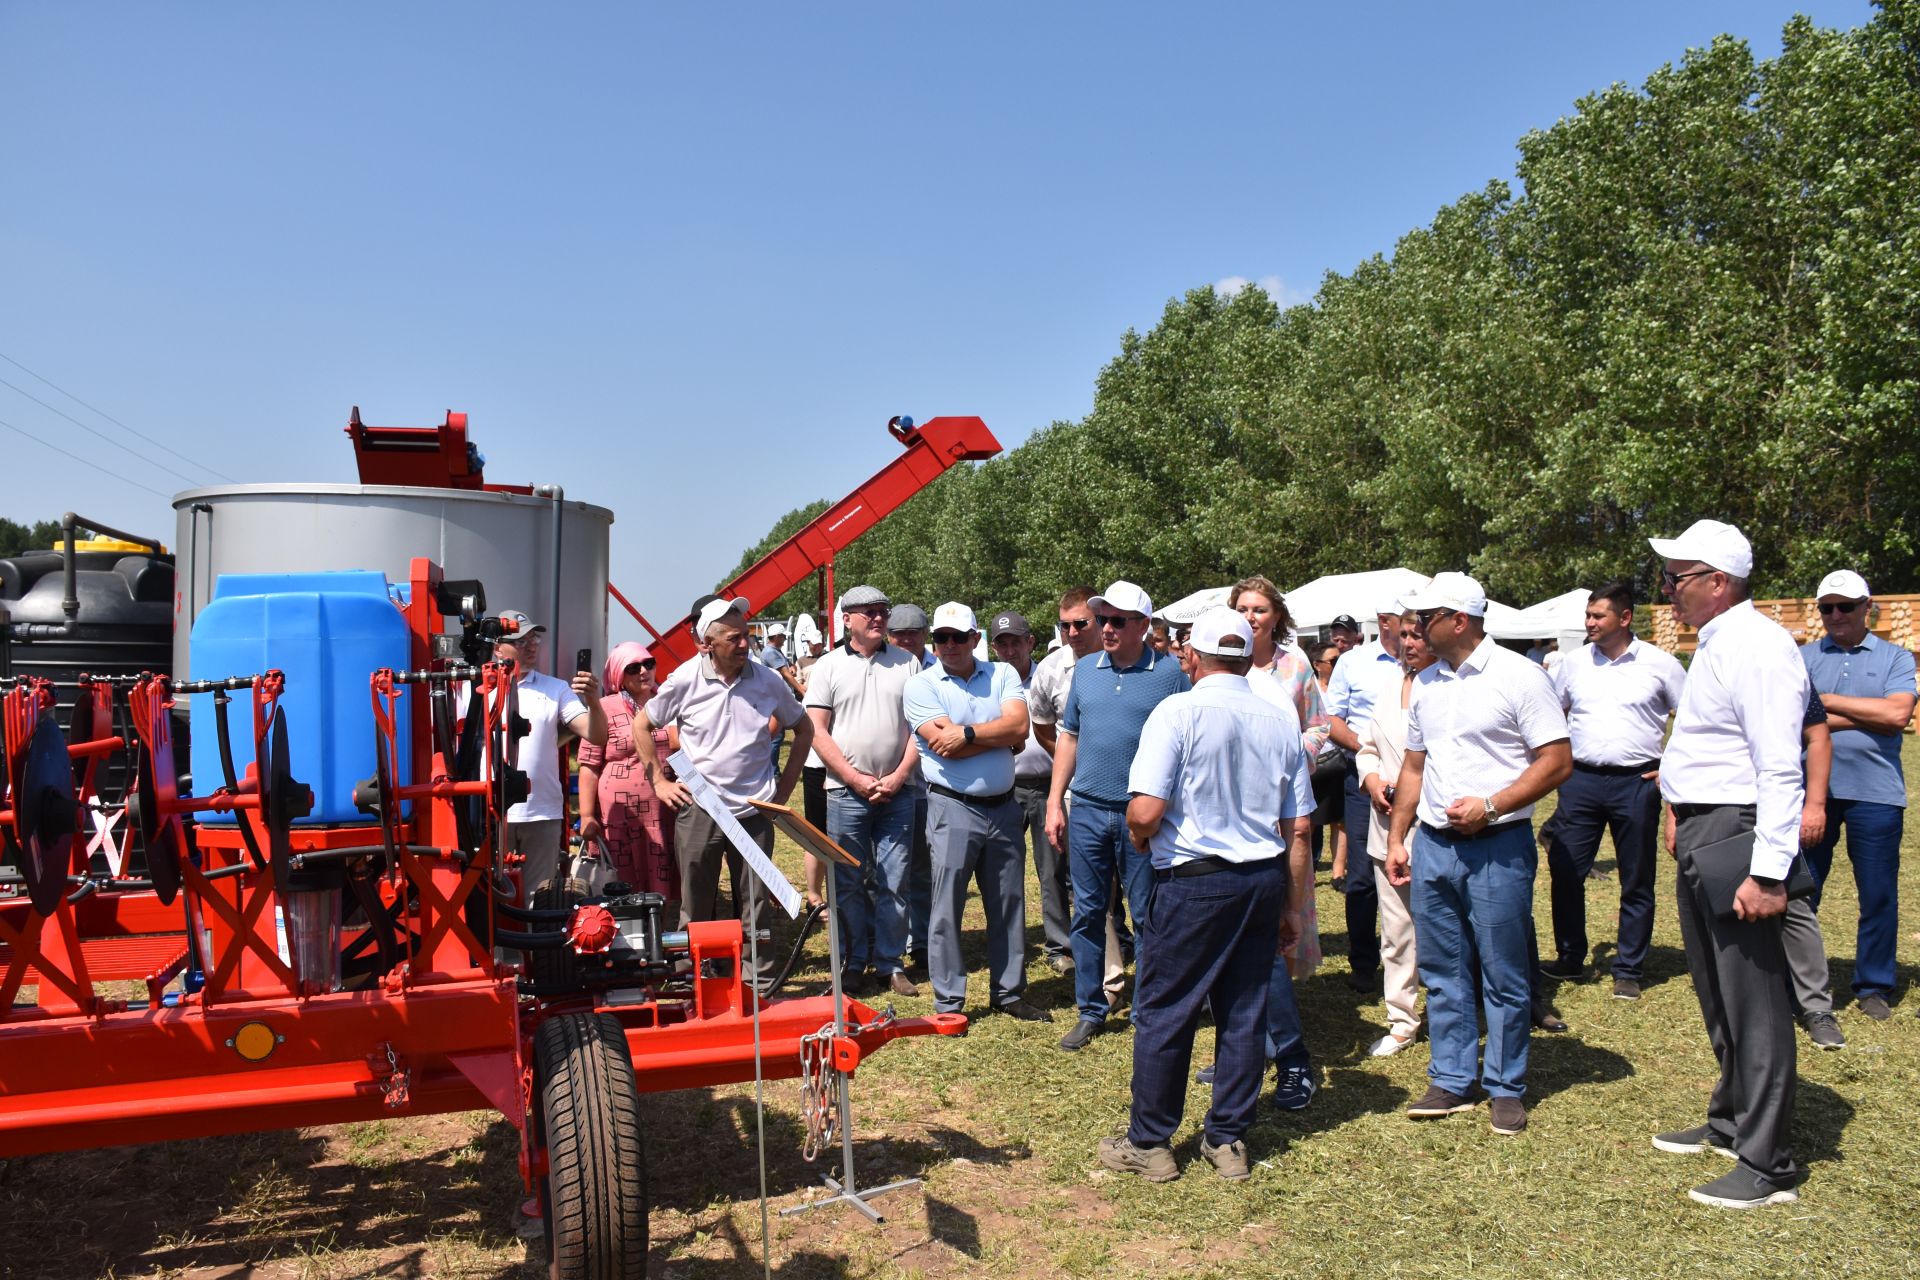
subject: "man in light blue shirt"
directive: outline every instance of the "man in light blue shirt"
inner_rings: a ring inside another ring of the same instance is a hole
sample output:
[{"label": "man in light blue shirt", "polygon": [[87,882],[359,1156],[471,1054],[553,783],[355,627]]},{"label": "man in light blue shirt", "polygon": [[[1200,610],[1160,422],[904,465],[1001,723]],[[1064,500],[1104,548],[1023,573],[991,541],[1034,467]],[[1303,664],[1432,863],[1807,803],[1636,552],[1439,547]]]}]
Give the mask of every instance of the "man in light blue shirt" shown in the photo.
[{"label": "man in light blue shirt", "polygon": [[1915,659],[1909,650],[1882,641],[1867,630],[1872,601],[1867,583],[1858,573],[1841,569],[1820,582],[1816,601],[1828,635],[1801,646],[1801,658],[1827,712],[1832,752],[1825,836],[1805,852],[1816,880],[1823,889],[1843,825],[1858,892],[1860,914],[1852,988],[1861,1011],[1876,1020],[1886,1020],[1896,972],[1899,859],[1907,797],[1900,752],[1903,732],[1914,711],[1916,696]]},{"label": "man in light blue shirt", "polygon": [[961,952],[961,922],[970,881],[978,878],[986,920],[992,1007],[1024,1021],[1050,1022],[1052,1015],[1025,1002],[1023,819],[1014,794],[1015,754],[1025,743],[1029,729],[1025,695],[1018,675],[1005,663],[979,663],[972,653],[980,634],[970,607],[951,602],[936,609],[930,634],[938,664],[909,678],[902,695],[905,720],[915,733],[929,794],[927,827],[932,873],[932,905],[928,934],[928,969],[938,1012],[959,1012],[964,1008],[967,976]]},{"label": "man in light blue shirt", "polygon": [[1229,1181],[1251,1176],[1243,1137],[1253,1121],[1266,1058],[1268,973],[1284,940],[1299,933],[1304,895],[1289,897],[1285,857],[1306,866],[1313,792],[1296,715],[1253,694],[1246,679],[1254,648],[1251,627],[1235,610],[1215,606],[1195,621],[1188,643],[1197,663],[1198,684],[1157,703],[1143,726],[1129,772],[1130,801],[1126,816],[1132,845],[1151,858],[1152,907],[1141,915],[1130,1121],[1126,1137],[1103,1140],[1098,1157],[1110,1169],[1164,1182],[1178,1174],[1169,1144],[1182,1116],[1195,1032],[1203,1006],[1211,1006],[1216,1027],[1217,1071],[1199,1152]]}]

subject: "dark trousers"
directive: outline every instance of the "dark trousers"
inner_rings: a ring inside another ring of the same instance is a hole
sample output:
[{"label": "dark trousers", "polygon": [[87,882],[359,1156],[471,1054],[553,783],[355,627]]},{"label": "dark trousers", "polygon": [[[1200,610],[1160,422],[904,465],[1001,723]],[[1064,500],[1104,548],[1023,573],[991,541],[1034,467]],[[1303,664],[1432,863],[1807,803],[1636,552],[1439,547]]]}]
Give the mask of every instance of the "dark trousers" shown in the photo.
[{"label": "dark trousers", "polygon": [[1202,1009],[1210,1005],[1216,1022],[1216,1074],[1204,1134],[1216,1147],[1242,1139],[1253,1121],[1265,1068],[1267,987],[1286,896],[1285,870],[1277,858],[1229,867],[1206,876],[1178,877],[1155,872],[1144,909],[1135,915],[1140,944],[1133,1018],[1134,1027],[1132,1099],[1128,1137],[1137,1147],[1168,1145],[1183,1116],[1195,1035]]},{"label": "dark trousers", "polygon": [[1045,951],[1048,956],[1071,956],[1071,924],[1072,902],[1068,857],[1065,852],[1054,849],[1046,834],[1045,819],[1049,783],[1042,779],[1034,782],[1016,781],[1015,798],[1020,806],[1041,894],[1041,909]]},{"label": "dark trousers", "polygon": [[1897,885],[1905,809],[1891,804],[1835,798],[1828,801],[1825,839],[1806,851],[1809,865],[1818,885],[1812,904],[1817,910],[1841,831],[1845,830],[1859,902],[1859,922],[1852,989],[1856,997],[1875,995],[1890,998],[1896,974],[1898,896]]},{"label": "dark trousers", "polygon": [[827,829],[826,771],[824,767],[804,766],[802,777],[803,814],[808,823],[823,832]]},{"label": "dark trousers", "polygon": [[1378,898],[1368,851],[1371,801],[1360,782],[1353,762],[1348,760],[1344,781],[1344,818],[1347,848],[1347,872],[1344,889],[1345,910],[1351,968],[1356,975],[1369,976],[1377,972],[1380,965],[1380,947],[1378,929]]},{"label": "dark trousers", "polygon": [[[675,851],[682,879],[681,928],[694,921],[708,921],[738,917],[744,929],[764,929],[771,921],[767,891],[757,881],[720,827],[698,804],[689,804],[675,816]],[[741,826],[760,849],[771,857],[774,833],[771,820],[760,811],[747,815],[736,815]],[[758,946],[759,964],[756,978],[763,982],[771,977],[778,962],[771,943]],[[722,863],[727,867],[732,899],[726,912],[720,909],[719,880]],[[743,962],[749,950],[743,945]],[[747,890],[753,880],[753,893]]]},{"label": "dark trousers", "polygon": [[1753,806],[1721,805],[1689,808],[1679,814],[1677,832],[1679,870],[1676,895],[1680,926],[1692,980],[1720,1071],[1707,1112],[1712,1131],[1735,1150],[1746,1168],[1781,1185],[1790,1185],[1799,1173],[1787,1144],[1796,1087],[1796,1049],[1781,917],[1751,921],[1719,918],[1691,883],[1693,851],[1754,828]]},{"label": "dark trousers", "polygon": [[1656,844],[1661,801],[1657,782],[1641,778],[1638,773],[1606,774],[1578,764],[1559,792],[1559,803],[1549,829],[1548,857],[1554,939],[1558,958],[1563,964],[1584,965],[1588,954],[1585,887],[1604,833],[1612,834],[1620,882],[1620,915],[1617,950],[1612,965],[1613,976],[1639,981],[1650,945],[1655,913]]}]

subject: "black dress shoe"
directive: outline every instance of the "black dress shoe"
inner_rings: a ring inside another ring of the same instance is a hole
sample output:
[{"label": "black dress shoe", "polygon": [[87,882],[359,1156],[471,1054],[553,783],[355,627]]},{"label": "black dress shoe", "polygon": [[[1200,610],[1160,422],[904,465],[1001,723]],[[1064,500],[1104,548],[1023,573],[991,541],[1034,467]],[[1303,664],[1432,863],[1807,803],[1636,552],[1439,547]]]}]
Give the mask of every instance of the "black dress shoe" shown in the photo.
[{"label": "black dress shoe", "polygon": [[1037,1007],[1021,998],[1017,998],[995,1007],[996,1011],[1013,1017],[1020,1021],[1052,1023],[1053,1019],[1052,1012]]},{"label": "black dress shoe", "polygon": [[1584,964],[1565,959],[1556,958],[1542,963],[1539,970],[1545,975],[1562,981],[1576,981],[1582,978],[1586,972]]},{"label": "black dress shoe", "polygon": [[1075,1026],[1059,1043],[1060,1049],[1071,1052],[1078,1051],[1103,1031],[1103,1023],[1084,1018],[1077,1021]]},{"label": "black dress shoe", "polygon": [[1560,1033],[1569,1031],[1569,1026],[1557,1013],[1550,1004],[1544,1001],[1535,1001],[1531,1009],[1531,1023],[1534,1028],[1545,1032]]},{"label": "black dress shoe", "polygon": [[1378,970],[1363,972],[1350,972],[1345,979],[1346,983],[1351,989],[1361,993],[1370,993],[1379,989],[1380,983]]}]

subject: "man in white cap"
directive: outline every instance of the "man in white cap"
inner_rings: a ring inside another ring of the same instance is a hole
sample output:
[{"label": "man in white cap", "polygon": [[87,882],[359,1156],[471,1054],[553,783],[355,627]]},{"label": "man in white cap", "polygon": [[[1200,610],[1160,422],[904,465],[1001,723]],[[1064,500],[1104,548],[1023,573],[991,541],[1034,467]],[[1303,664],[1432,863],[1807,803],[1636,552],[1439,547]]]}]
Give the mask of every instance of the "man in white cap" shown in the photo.
[{"label": "man in white cap", "polygon": [[1860,1010],[1874,1020],[1886,1020],[1896,975],[1897,883],[1907,795],[1901,757],[1902,735],[1914,712],[1916,697],[1915,658],[1909,649],[1884,642],[1867,630],[1872,601],[1867,582],[1855,571],[1841,570],[1828,574],[1819,584],[1816,603],[1827,634],[1801,646],[1801,658],[1826,710],[1833,748],[1824,837],[1806,850],[1816,884],[1824,888],[1841,828],[1845,830],[1859,901],[1858,935],[1852,989]]},{"label": "man in white cap", "polygon": [[[932,898],[932,874],[927,830],[928,794],[924,778],[917,766],[908,784],[915,800],[906,894],[908,916],[907,953],[915,966],[925,966]],[[894,606],[887,624],[890,643],[915,657],[922,669],[932,668],[938,662],[927,643],[929,620],[924,610],[909,601]]]},{"label": "man in white cap", "polygon": [[538,670],[545,628],[520,611],[508,609],[497,614],[504,635],[495,645],[493,657],[514,665],[517,708],[530,727],[517,746],[517,759],[529,782],[528,798],[512,806],[506,816],[507,850],[523,857],[521,880],[524,899],[530,900],[534,892],[554,877],[565,842],[567,807],[559,748],[567,735],[603,747],[610,731],[599,696],[599,679],[590,672],[576,672],[570,684]]},{"label": "man in white cap", "polygon": [[915,784],[917,754],[900,707],[906,682],[921,669],[915,656],[887,639],[892,606],[884,592],[867,584],[848,590],[839,601],[846,642],[818,660],[808,681],[806,705],[815,730],[814,751],[826,770],[826,832],[861,862],[857,867],[831,867],[843,949],[843,986],[858,994],[866,989],[869,965],[879,983],[899,995],[918,995],[917,987],[904,971],[907,947],[909,862],[916,804]]},{"label": "man in white cap", "polygon": [[1134,922],[1142,922],[1152,884],[1150,861],[1127,837],[1128,774],[1146,717],[1164,698],[1191,688],[1175,657],[1156,653],[1145,641],[1152,607],[1146,591],[1123,579],[1087,602],[1101,634],[1102,650],[1077,661],[1058,728],[1047,815],[1048,838],[1068,849],[1074,908],[1071,928],[1079,1021],[1060,1043],[1062,1049],[1076,1052],[1102,1031],[1110,1009],[1102,969],[1114,880],[1117,872]]},{"label": "man in white cap", "polygon": [[[994,616],[989,629],[989,641],[996,660],[1011,666],[1029,697],[1029,737],[1015,757],[1015,796],[1022,809],[1023,824],[1031,846],[1035,877],[1040,885],[1044,949],[1051,967],[1057,972],[1070,968],[1071,899],[1064,852],[1054,848],[1045,831],[1046,801],[1051,779],[1052,754],[1040,743],[1032,724],[1031,690],[1036,668],[1033,659],[1036,638],[1024,614],[1004,610]],[[1065,964],[1053,963],[1064,958]]]},{"label": "man in white cap", "polygon": [[[770,856],[773,844],[772,821],[751,804],[758,799],[784,804],[796,785],[814,734],[813,726],[789,688],[774,672],[749,659],[748,599],[710,599],[696,614],[694,632],[700,655],[676,668],[636,717],[633,734],[634,752],[662,804],[676,812],[675,852],[682,879],[681,925],[722,918],[717,902],[721,862],[728,868],[735,910],[746,928],[762,928],[768,894],[747,882],[752,874],[719,826],[697,803],[684,783],[665,779],[653,740],[656,727],[676,726],[681,746],[703,778],[714,787],[755,843]],[[794,731],[794,743],[784,768],[775,776],[771,724]],[[762,947],[758,981],[765,983],[776,960],[772,948]]]},{"label": "man in white cap", "polygon": [[[1795,1200],[1800,1171],[1787,1145],[1796,1084],[1796,1046],[1781,925],[1788,902],[1785,883],[1799,848],[1804,786],[1799,746],[1809,687],[1805,666],[1788,632],[1755,610],[1748,595],[1753,556],[1748,539],[1730,524],[1701,519],[1675,539],[1648,539],[1665,564],[1661,579],[1678,621],[1699,628],[1699,642],[1662,762],[1659,786],[1676,814],[1677,911],[1692,980],[1721,1072],[1703,1126],[1654,1136],[1655,1148],[1676,1153],[1711,1151],[1738,1159],[1734,1170],[1689,1192],[1693,1200],[1720,1207],[1742,1209]],[[1736,884],[1729,904],[1715,891]]]},{"label": "man in white cap", "polygon": [[1106,1168],[1163,1182],[1179,1175],[1169,1146],[1182,1117],[1195,1032],[1203,1009],[1210,1006],[1217,1031],[1214,1088],[1199,1150],[1225,1179],[1246,1180],[1251,1172],[1244,1137],[1253,1121],[1267,1056],[1267,985],[1273,958],[1300,928],[1299,905],[1288,896],[1288,854],[1302,867],[1308,860],[1312,790],[1299,721],[1291,708],[1259,697],[1247,686],[1254,641],[1250,624],[1235,610],[1217,605],[1195,619],[1189,639],[1200,677],[1191,690],[1164,698],[1148,714],[1129,771],[1130,802],[1126,814],[1131,844],[1150,859],[1153,908],[1139,915],[1139,956],[1130,1117],[1127,1135],[1101,1141],[1098,1157]]},{"label": "man in white cap", "polygon": [[768,628],[765,645],[756,657],[761,663],[782,676],[798,697],[801,691],[793,659],[785,647],[788,637],[787,629],[783,623],[776,621]]},{"label": "man in white cap", "polygon": [[[1497,1134],[1517,1134],[1528,1124],[1524,1105],[1532,1004],[1532,914],[1537,855],[1530,818],[1535,802],[1567,778],[1573,767],[1566,719],[1547,673],[1518,653],[1502,648],[1485,635],[1486,595],[1478,582],[1464,573],[1446,572],[1406,599],[1437,662],[1421,671],[1407,714],[1406,746],[1392,813],[1385,870],[1391,885],[1411,884],[1418,970],[1426,988],[1431,1045],[1430,1088],[1408,1111],[1410,1119],[1431,1119],[1470,1109],[1476,1076],[1488,1095],[1491,1125]],[[1478,1014],[1487,1027],[1484,1064],[1479,1049]]]},{"label": "man in white cap", "polygon": [[928,829],[933,873],[928,968],[937,1012],[960,1012],[964,1007],[968,973],[961,949],[961,923],[971,881],[979,881],[985,918],[991,1007],[1021,1020],[1051,1022],[1051,1014],[1025,1002],[1024,869],[1021,840],[1022,811],[1014,795],[1015,755],[1027,741],[1028,725],[1024,690],[1013,668],[1003,663],[980,663],[973,654],[980,632],[970,607],[950,601],[935,609],[930,634],[938,665],[915,674],[905,685],[902,710],[915,735],[929,792]]},{"label": "man in white cap", "polygon": [[1379,902],[1368,845],[1372,801],[1361,783],[1354,760],[1376,708],[1398,699],[1403,674],[1400,662],[1401,599],[1398,595],[1380,600],[1375,611],[1380,637],[1344,652],[1337,661],[1326,691],[1326,708],[1332,718],[1330,737],[1343,753],[1342,797],[1347,849],[1344,880],[1336,876],[1334,886],[1343,892],[1350,966],[1348,984],[1356,990],[1371,993],[1380,987]]}]

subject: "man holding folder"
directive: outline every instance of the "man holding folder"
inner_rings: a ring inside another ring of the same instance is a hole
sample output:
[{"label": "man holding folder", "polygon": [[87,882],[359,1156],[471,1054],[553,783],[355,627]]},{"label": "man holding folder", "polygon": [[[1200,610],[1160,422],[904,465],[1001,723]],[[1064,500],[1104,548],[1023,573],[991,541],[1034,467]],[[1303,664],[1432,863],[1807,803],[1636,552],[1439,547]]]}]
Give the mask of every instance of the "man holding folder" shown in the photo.
[{"label": "man holding folder", "polygon": [[1676,1153],[1709,1152],[1736,1159],[1734,1170],[1689,1192],[1692,1200],[1741,1210],[1795,1200],[1800,1173],[1787,1144],[1795,1091],[1796,1049],[1782,926],[1799,839],[1803,789],[1799,730],[1809,691],[1805,670],[1790,634],[1755,610],[1748,595],[1753,553],[1747,539],[1732,525],[1702,519],[1674,539],[1648,539],[1664,563],[1662,582],[1678,620],[1699,629],[1699,641],[1660,771],[1660,787],[1676,818],[1677,907],[1689,969],[1721,1072],[1703,1126],[1653,1137],[1655,1148]]}]

